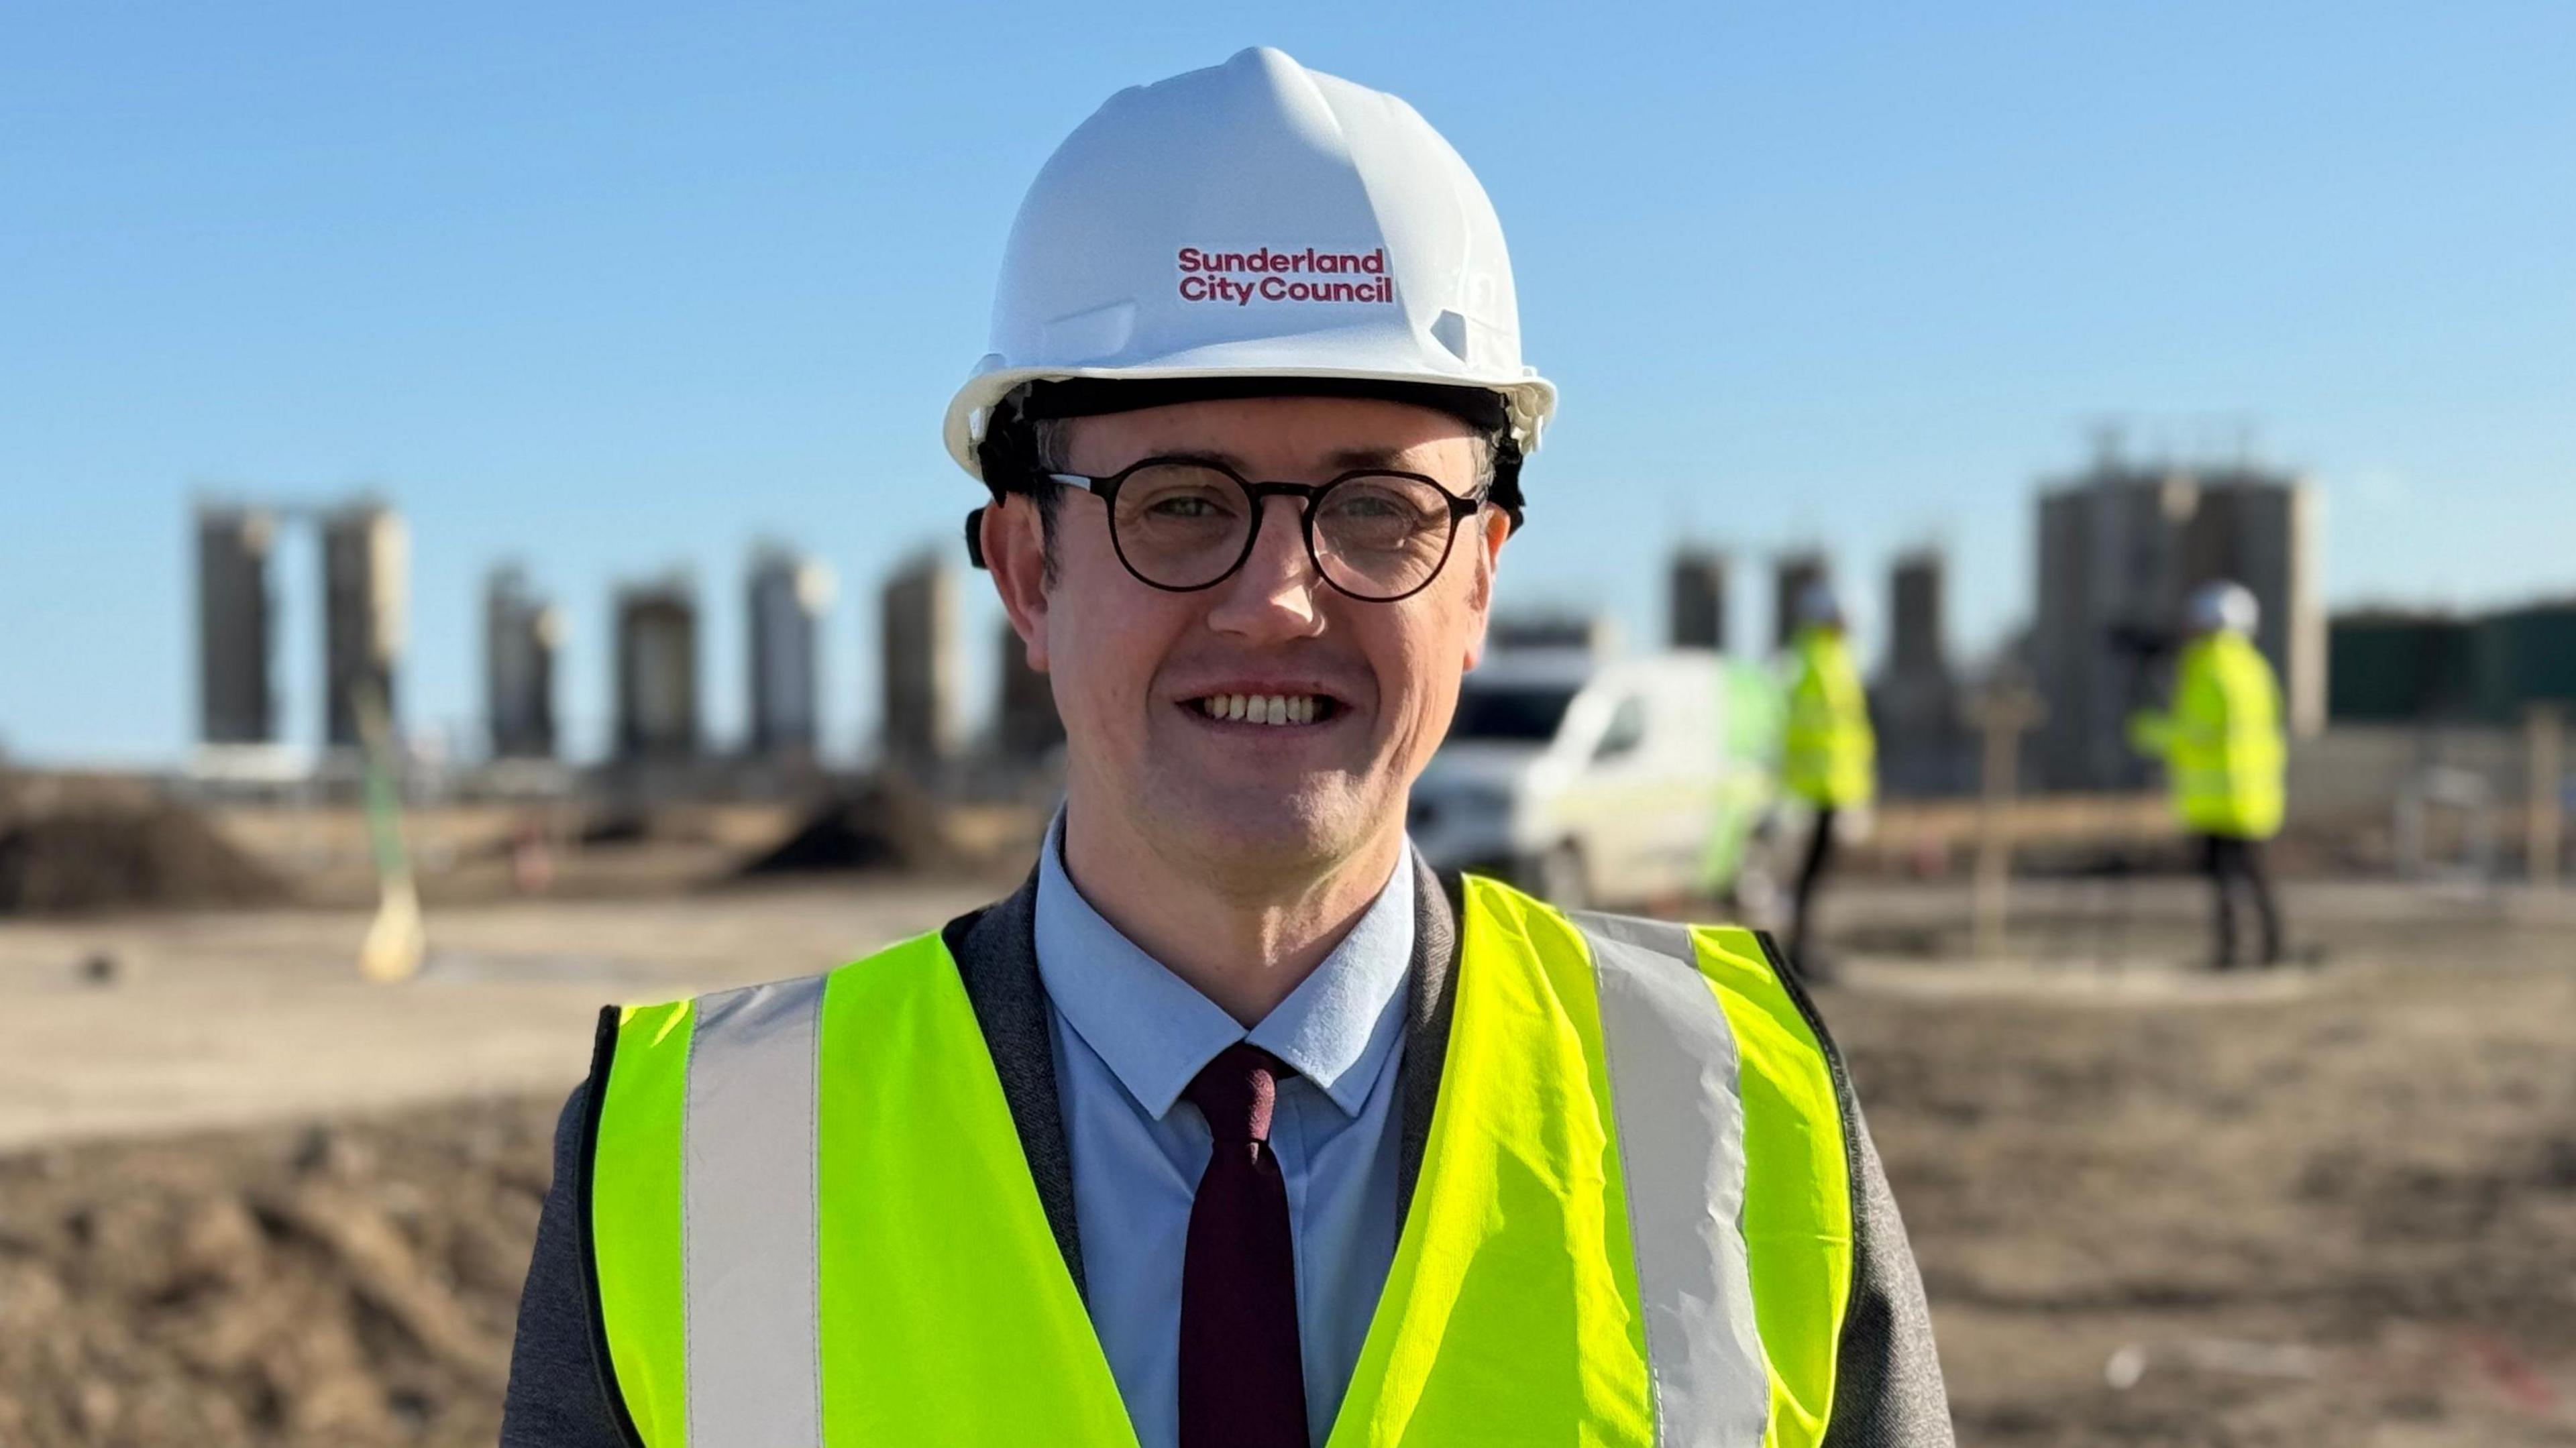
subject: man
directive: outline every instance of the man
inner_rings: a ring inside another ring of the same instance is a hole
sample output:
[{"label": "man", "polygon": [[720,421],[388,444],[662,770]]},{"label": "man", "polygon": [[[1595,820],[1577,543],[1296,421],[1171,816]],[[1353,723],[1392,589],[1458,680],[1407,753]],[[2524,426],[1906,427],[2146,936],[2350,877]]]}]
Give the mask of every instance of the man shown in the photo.
[{"label": "man", "polygon": [[1789,793],[1809,804],[1814,820],[1795,891],[1789,962],[1812,982],[1829,979],[1833,969],[1814,932],[1816,896],[1830,864],[1841,812],[1867,805],[1874,793],[1875,740],[1867,709],[1867,698],[1848,648],[1846,617],[1830,585],[1819,579],[1805,587],[1797,602],[1799,628],[1792,641],[1792,681],[1785,738],[1784,783]]},{"label": "man", "polygon": [[1917,1278],[1875,1155],[1821,1027],[1749,933],[1566,915],[1493,883],[1431,874],[1404,839],[1405,802],[1481,649],[1493,577],[1554,389],[1521,366],[1511,277],[1491,204],[1457,155],[1404,103],[1259,51],[1111,99],[1047,163],[1012,230],[988,355],[950,410],[951,449],[992,491],[968,532],[1066,723],[1068,790],[1031,880],[1009,899],[824,977],[605,1014],[591,1080],[569,1106],[522,1317],[504,1441],[514,1444],[1128,1444],[1151,1448],[1307,1448],[1324,1443],[1941,1444],[1951,1438]]},{"label": "man", "polygon": [[2240,885],[2252,905],[2259,927],[2261,965],[2273,966],[2284,958],[2282,929],[2266,867],[2264,842],[2277,833],[2283,817],[2285,756],[2277,675],[2249,638],[2260,620],[2257,600],[2243,585],[2222,579],[2194,592],[2186,607],[2187,642],[2177,663],[2171,715],[2140,714],[2130,729],[2141,750],[2165,758],[2173,803],[2188,829],[2196,833],[2203,867],[2211,880],[2214,904],[2214,969],[2232,969],[2240,963],[2232,897]]}]

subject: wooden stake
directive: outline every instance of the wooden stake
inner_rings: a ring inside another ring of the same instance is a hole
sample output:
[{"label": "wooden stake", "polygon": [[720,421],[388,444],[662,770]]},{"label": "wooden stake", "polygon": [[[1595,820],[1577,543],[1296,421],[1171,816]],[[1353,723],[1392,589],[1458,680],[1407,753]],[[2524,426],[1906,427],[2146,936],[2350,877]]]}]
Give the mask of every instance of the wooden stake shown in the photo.
[{"label": "wooden stake", "polygon": [[2007,917],[2011,847],[2009,814],[2017,787],[2016,768],[2020,736],[2045,716],[2041,704],[2025,685],[2002,682],[1979,695],[1971,707],[1971,720],[1982,733],[1982,794],[1978,825],[1978,850],[1973,889],[1974,954],[1981,961],[1997,959],[2002,953]]},{"label": "wooden stake", "polygon": [[2563,710],[2557,704],[2537,703],[2530,705],[2526,713],[2528,761],[2527,859],[2532,883],[2539,889],[2554,889],[2560,879],[2563,818]]}]

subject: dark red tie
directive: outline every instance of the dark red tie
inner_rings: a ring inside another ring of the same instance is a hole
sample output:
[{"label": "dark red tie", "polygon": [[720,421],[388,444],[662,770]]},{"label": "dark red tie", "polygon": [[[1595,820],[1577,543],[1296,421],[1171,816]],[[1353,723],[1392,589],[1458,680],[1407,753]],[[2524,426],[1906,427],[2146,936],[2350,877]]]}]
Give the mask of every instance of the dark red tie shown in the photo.
[{"label": "dark red tie", "polygon": [[1239,1042],[1219,1055],[1195,1077],[1186,1094],[1205,1116],[1214,1138],[1213,1153],[1196,1191],[1187,1237],[1179,1341],[1179,1448],[1309,1448],[1296,1305],[1294,1250],[1284,1181],[1268,1142],[1277,1082],[1290,1068],[1258,1048]]}]

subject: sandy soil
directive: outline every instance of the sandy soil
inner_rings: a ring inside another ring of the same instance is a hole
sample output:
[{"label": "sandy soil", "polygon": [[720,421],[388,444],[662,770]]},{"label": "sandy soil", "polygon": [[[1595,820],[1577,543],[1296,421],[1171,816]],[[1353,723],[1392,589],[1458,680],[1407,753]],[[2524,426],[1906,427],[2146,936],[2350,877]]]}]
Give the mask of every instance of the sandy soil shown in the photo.
[{"label": "sandy soil", "polygon": [[[0,923],[0,1018],[9,1022],[10,1049],[0,1052],[0,1149],[42,1141],[232,1125],[469,1096],[566,1089],[586,1071],[592,1026],[603,1003],[651,1001],[826,969],[882,942],[932,927],[990,897],[988,884],[881,880],[824,887],[738,888],[649,899],[504,903],[430,912],[431,957],[420,978],[398,987],[370,986],[355,971],[366,913],[277,911]],[[85,965],[108,961],[103,983]]]},{"label": "sandy soil", "polygon": [[[1850,978],[1822,998],[1869,1108],[1929,1285],[1964,1444],[2501,1445],[2576,1444],[2576,919],[2565,902],[2330,885],[2291,893],[2303,938],[2332,948],[2326,969],[2219,979],[2178,968],[2197,948],[2199,896],[2178,882],[2106,894],[2086,885],[2029,889],[2017,959],[1969,964],[1951,953],[1965,912],[1956,890],[1874,887],[1841,906]],[[812,969],[946,913],[976,890],[905,885],[498,910],[435,921],[448,961],[420,984],[386,993],[345,980],[355,918],[263,916],[0,928],[0,1007],[33,1051],[0,1059],[0,1122],[20,1144],[0,1161],[0,1445],[465,1445],[491,1442],[516,1287],[547,1171],[546,1133],[562,1084],[578,1073],[594,1004]],[[94,948],[129,962],[114,985],[85,985],[74,964]]]},{"label": "sandy soil", "polygon": [[178,1138],[45,1147],[0,1159],[0,1442],[19,1448],[227,1448],[233,1445],[488,1447],[495,1439],[515,1306],[549,1173],[554,1098],[417,1108],[393,1118]]},{"label": "sandy soil", "polygon": [[1945,984],[1944,990],[1856,987],[1827,1005],[1859,1081],[1927,1279],[1963,1444],[2482,1445],[2576,1443],[2576,983],[2568,969],[2467,966],[2443,971],[2377,968],[2241,983],[2188,978]]}]

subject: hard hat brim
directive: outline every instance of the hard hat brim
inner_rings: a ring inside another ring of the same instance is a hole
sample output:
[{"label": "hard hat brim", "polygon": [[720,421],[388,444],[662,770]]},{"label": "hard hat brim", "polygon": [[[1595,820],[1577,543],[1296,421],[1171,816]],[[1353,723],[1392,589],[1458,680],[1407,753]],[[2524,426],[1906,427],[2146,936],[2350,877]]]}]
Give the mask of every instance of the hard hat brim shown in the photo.
[{"label": "hard hat brim", "polygon": [[950,455],[970,476],[982,481],[979,448],[991,410],[1014,390],[1029,383],[1078,380],[1154,382],[1223,379],[1278,379],[1280,395],[1295,395],[1301,379],[1421,384],[1486,389],[1504,400],[1511,440],[1525,456],[1535,451],[1558,398],[1554,385],[1532,373],[1508,380],[1428,373],[1420,369],[1381,369],[1323,366],[1176,365],[1114,368],[993,367],[970,378],[953,398],[944,419],[944,438]]}]

